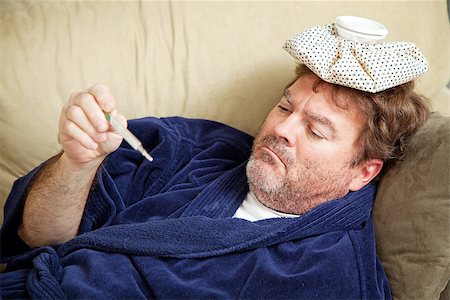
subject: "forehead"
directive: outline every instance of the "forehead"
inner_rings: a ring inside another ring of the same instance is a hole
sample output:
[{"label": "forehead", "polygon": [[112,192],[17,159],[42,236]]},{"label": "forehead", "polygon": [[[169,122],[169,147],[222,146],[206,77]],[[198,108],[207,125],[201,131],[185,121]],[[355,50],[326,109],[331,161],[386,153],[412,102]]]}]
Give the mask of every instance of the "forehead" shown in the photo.
[{"label": "forehead", "polygon": [[343,134],[357,136],[363,126],[364,119],[361,113],[350,104],[350,100],[343,94],[335,94],[336,100],[339,101],[339,105],[333,100],[332,85],[325,82],[317,86],[316,93],[313,89],[314,85],[319,78],[314,75],[308,75],[300,78],[292,85],[285,90],[285,96],[287,100],[291,102],[294,107],[306,115],[314,116],[314,119],[328,119],[334,126],[338,134]]}]

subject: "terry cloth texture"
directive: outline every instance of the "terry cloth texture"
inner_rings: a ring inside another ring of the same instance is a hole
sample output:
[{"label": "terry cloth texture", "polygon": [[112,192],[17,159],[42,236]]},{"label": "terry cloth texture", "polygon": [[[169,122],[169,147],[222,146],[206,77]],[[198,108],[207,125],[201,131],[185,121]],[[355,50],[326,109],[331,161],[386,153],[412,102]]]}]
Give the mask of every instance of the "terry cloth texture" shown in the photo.
[{"label": "terry cloth texture", "polygon": [[376,256],[371,211],[376,187],[371,185],[340,199],[331,201],[295,219],[276,218],[252,222],[232,217],[248,191],[245,173],[245,165],[251,149],[252,138],[244,133],[215,122],[177,118],[156,119],[147,118],[129,122],[129,127],[142,141],[155,159],[153,163],[148,162],[137,152],[124,145],[111,155],[99,170],[96,182],[90,194],[78,236],[62,245],[31,250],[26,248],[17,236],[17,220],[21,215],[23,191],[32,178],[35,171],[17,181],[6,205],[5,224],[1,231],[2,261],[8,262],[7,272],[1,275],[2,296],[6,298],[24,294],[24,286],[31,297],[40,298],[241,298],[391,298],[385,274]]}]

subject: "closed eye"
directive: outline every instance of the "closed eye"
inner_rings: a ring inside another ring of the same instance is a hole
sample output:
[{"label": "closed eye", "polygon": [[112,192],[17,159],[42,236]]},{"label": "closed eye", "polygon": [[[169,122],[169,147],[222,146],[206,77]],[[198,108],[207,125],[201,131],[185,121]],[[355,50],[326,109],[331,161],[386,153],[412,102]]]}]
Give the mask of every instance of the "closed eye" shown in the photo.
[{"label": "closed eye", "polygon": [[312,138],[320,140],[321,139],[326,139],[326,137],[320,132],[313,128],[309,126],[308,125],[308,130],[310,135]]},{"label": "closed eye", "polygon": [[289,109],[280,104],[280,105],[277,106],[279,110],[280,109],[281,111],[288,112],[289,112]]}]

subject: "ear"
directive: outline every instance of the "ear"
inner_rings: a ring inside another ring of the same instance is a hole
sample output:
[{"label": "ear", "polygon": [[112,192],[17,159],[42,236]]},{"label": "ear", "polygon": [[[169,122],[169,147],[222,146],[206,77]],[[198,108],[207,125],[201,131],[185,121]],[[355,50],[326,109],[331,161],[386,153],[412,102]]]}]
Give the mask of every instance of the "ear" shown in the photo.
[{"label": "ear", "polygon": [[378,175],[381,170],[383,166],[383,161],[379,159],[371,159],[354,168],[356,172],[355,176],[350,184],[349,189],[351,191],[356,191],[360,189],[366,185],[374,178]]}]

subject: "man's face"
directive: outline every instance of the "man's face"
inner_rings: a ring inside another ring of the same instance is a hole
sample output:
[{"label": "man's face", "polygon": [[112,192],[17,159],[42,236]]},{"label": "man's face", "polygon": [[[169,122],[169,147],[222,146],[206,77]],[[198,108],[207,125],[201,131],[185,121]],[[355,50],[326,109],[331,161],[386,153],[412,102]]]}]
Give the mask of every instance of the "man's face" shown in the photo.
[{"label": "man's face", "polygon": [[250,189],[263,204],[278,211],[295,214],[301,214],[324,202],[344,196],[349,192],[353,179],[359,175],[357,169],[351,167],[351,160],[358,153],[354,144],[362,127],[362,120],[353,109],[344,110],[335,105],[331,98],[330,84],[320,84],[317,94],[311,89],[317,77],[312,74],[299,79],[290,87],[286,89],[280,102],[268,115],[255,140],[251,157],[247,166],[247,173]]}]

